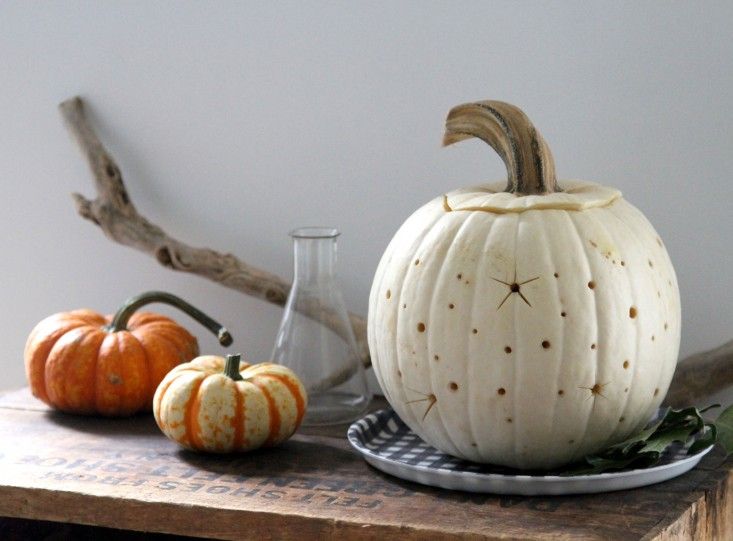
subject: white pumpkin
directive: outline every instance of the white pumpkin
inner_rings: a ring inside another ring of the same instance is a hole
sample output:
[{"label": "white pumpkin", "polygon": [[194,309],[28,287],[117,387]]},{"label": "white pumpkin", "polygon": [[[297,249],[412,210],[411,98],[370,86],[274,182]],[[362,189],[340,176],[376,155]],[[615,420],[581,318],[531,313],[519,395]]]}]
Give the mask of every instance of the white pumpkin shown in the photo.
[{"label": "white pumpkin", "polygon": [[627,438],[643,426],[662,401],[675,369],[680,339],[680,299],[675,273],[662,241],[640,211],[624,200],[619,191],[584,181],[556,181],[553,160],[545,142],[520,109],[505,103],[490,101],[457,106],[448,114],[445,145],[476,136],[494,147],[507,164],[510,182],[461,189],[439,196],[415,212],[398,230],[378,265],[370,294],[368,338],[375,374],[389,402],[406,424],[428,443],[449,454],[474,461],[523,468],[553,469]]}]

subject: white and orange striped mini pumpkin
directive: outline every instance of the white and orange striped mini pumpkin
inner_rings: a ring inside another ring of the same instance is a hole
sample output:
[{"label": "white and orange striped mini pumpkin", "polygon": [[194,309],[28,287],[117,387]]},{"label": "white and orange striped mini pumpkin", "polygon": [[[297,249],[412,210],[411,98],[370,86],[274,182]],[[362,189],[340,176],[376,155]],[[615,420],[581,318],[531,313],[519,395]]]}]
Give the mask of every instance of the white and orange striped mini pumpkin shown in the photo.
[{"label": "white and orange striped mini pumpkin", "polygon": [[228,355],[226,359],[218,356],[208,355],[198,357],[190,362],[177,366],[163,379],[154,396],[153,411],[157,424],[166,436],[188,449],[220,453],[244,451],[278,444],[286,440],[297,430],[304,416],[307,404],[307,394],[302,384],[294,373],[286,367],[271,363],[249,364],[240,361],[240,355]]}]

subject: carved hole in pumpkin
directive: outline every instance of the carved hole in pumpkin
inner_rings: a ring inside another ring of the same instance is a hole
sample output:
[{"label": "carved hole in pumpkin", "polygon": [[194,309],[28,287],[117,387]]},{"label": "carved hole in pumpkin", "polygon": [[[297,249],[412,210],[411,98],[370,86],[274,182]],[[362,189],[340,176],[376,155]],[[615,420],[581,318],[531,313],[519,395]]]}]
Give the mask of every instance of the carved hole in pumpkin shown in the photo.
[{"label": "carved hole in pumpkin", "polygon": [[457,279],[460,280],[462,279],[462,274],[460,273],[457,274]]},{"label": "carved hole in pumpkin", "polygon": [[655,341],[655,335],[652,335],[651,338],[652,341]]},{"label": "carved hole in pumpkin", "polygon": [[648,260],[649,267],[652,268],[654,267],[653,262],[650,260]]},{"label": "carved hole in pumpkin", "polygon": [[591,240],[589,241],[591,245],[595,248],[599,247],[598,246],[593,240]]},{"label": "carved hole in pumpkin", "polygon": [[628,368],[630,364],[628,360],[625,360],[623,364],[623,368],[625,369],[629,369]]},{"label": "carved hole in pumpkin", "polygon": [[473,442],[471,444],[472,447],[477,447],[477,443]]},{"label": "carved hole in pumpkin", "polygon": [[422,332],[421,333],[425,331],[426,327],[424,323],[421,322],[417,324],[417,328],[418,332]]},{"label": "carved hole in pumpkin", "polygon": [[659,389],[657,388],[655,388],[653,395],[653,396],[657,396],[659,393]]},{"label": "carved hole in pumpkin", "polygon": [[569,441],[568,439],[568,444],[572,444],[570,445],[574,444],[575,440],[571,439]]},{"label": "carved hole in pumpkin", "polygon": [[564,311],[561,312],[561,317],[566,317],[567,315],[568,314]]},{"label": "carved hole in pumpkin", "polygon": [[499,388],[497,391],[498,394],[502,396],[506,394],[506,390],[503,388]]},{"label": "carved hole in pumpkin", "polygon": [[661,292],[659,291],[657,291],[657,294],[658,298],[661,298]]},{"label": "carved hole in pumpkin", "polygon": [[591,349],[594,350],[596,349],[596,344],[594,343],[595,344],[591,344]]},{"label": "carved hole in pumpkin", "polygon": [[542,346],[544,349],[548,349],[552,346],[551,345],[549,341],[549,340],[543,340],[542,342]]},{"label": "carved hole in pumpkin", "polygon": [[402,307],[404,309],[406,309],[406,304],[403,304]]},{"label": "carved hole in pumpkin", "polygon": [[591,282],[590,280],[587,285],[592,291],[596,286],[595,282],[591,280]]},{"label": "carved hole in pumpkin", "polygon": [[435,354],[437,355],[434,355],[434,359],[435,361],[439,361],[440,359],[439,355]]},{"label": "carved hole in pumpkin", "polygon": [[479,333],[478,332],[478,329],[474,328],[473,330],[472,328],[472,333],[475,334]]},{"label": "carved hole in pumpkin", "polygon": [[391,290],[388,289],[386,292],[386,299],[390,299],[391,297]]},{"label": "carved hole in pumpkin", "polygon": [[668,330],[668,324],[666,321],[664,324],[664,329],[665,331]]},{"label": "carved hole in pumpkin", "polygon": [[450,390],[453,391],[457,391],[458,389],[458,384],[455,382],[450,382],[449,385]]},{"label": "carved hole in pumpkin", "polygon": [[454,309],[455,305],[452,303],[451,303],[448,305],[449,309]]},{"label": "carved hole in pumpkin", "polygon": [[414,264],[415,266],[419,265],[420,261],[421,260],[417,259],[414,262]]},{"label": "carved hole in pumpkin", "polygon": [[510,354],[512,352],[512,348],[510,346],[506,346],[504,349],[504,350],[506,354]]},{"label": "carved hole in pumpkin", "polygon": [[629,317],[633,319],[634,318],[636,318],[638,311],[636,307],[635,306],[631,306],[629,309]]},{"label": "carved hole in pumpkin", "polygon": [[397,373],[399,378],[402,378],[402,373],[399,369]]},{"label": "carved hole in pumpkin", "polygon": [[558,278],[559,277],[559,273],[557,272],[555,272],[554,275],[555,278]]},{"label": "carved hole in pumpkin", "polygon": [[620,262],[621,266],[625,266],[626,264],[624,260],[621,260]]},{"label": "carved hole in pumpkin", "polygon": [[624,422],[625,418],[625,416],[624,418],[623,416],[619,418],[619,422],[621,423]]},{"label": "carved hole in pumpkin", "polygon": [[628,387],[623,390],[625,391],[623,392],[628,393],[629,389]]},{"label": "carved hole in pumpkin", "polygon": [[513,418],[509,417],[507,419],[506,417],[506,422],[508,423],[512,423],[512,419]]},{"label": "carved hole in pumpkin", "polygon": [[557,391],[559,396],[563,396],[564,395],[564,391],[565,390],[561,389]]}]

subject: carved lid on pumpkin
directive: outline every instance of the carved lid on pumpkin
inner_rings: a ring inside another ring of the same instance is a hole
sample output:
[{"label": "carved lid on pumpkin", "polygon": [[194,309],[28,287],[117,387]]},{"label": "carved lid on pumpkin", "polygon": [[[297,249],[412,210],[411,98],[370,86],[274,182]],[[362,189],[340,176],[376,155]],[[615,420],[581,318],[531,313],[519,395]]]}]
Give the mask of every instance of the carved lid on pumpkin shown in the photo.
[{"label": "carved lid on pumpkin", "polygon": [[503,191],[507,182],[499,182],[463,188],[447,193],[438,200],[446,212],[457,211],[480,211],[498,213],[521,212],[529,210],[549,209],[564,210],[585,210],[609,205],[622,196],[619,190],[591,182],[578,180],[562,180],[563,191],[540,195],[520,195]]}]

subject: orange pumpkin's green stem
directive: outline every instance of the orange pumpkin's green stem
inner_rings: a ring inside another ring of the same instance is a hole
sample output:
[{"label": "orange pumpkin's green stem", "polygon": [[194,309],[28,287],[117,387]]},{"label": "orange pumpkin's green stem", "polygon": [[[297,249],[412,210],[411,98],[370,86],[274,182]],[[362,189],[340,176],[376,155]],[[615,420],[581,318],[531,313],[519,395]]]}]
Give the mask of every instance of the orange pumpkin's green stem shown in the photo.
[{"label": "orange pumpkin's green stem", "polygon": [[241,357],[241,354],[226,355],[226,360],[224,370],[224,374],[230,378],[235,381],[239,381],[243,379],[239,370]]},{"label": "orange pumpkin's green stem", "polygon": [[182,299],[169,293],[157,291],[150,291],[128,299],[117,312],[109,326],[107,328],[109,332],[118,332],[127,328],[127,324],[130,318],[136,310],[145,305],[152,303],[163,303],[171,305],[181,310],[199,322],[217,336],[221,345],[226,346],[232,344],[232,337],[227,329],[207,315]]},{"label": "orange pumpkin's green stem", "polygon": [[506,165],[508,174],[508,184],[504,191],[518,195],[542,195],[562,191],[557,184],[553,157],[548,146],[541,135],[523,111],[513,105],[499,101],[488,100],[479,102],[463,104],[453,108],[448,114],[443,142],[444,147],[469,138],[478,138],[490,145],[499,155]]}]

